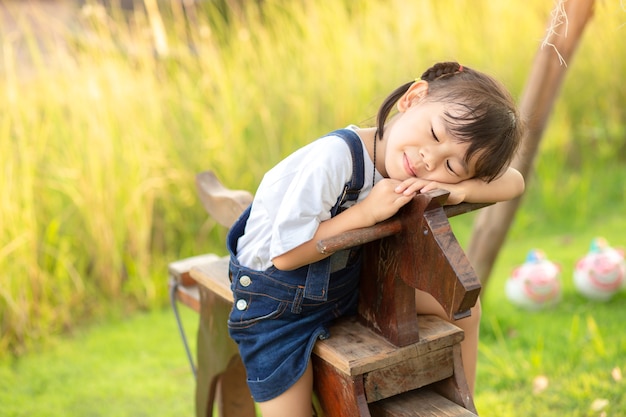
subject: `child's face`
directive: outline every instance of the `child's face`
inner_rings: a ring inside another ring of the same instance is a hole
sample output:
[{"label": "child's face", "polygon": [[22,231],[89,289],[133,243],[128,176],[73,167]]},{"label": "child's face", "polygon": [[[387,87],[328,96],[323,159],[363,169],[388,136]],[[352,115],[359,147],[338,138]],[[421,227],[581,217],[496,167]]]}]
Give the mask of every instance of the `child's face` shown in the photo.
[{"label": "child's face", "polygon": [[389,177],[394,179],[403,180],[414,177],[426,180],[454,184],[472,178],[474,174],[473,160],[468,164],[463,160],[469,147],[469,143],[462,143],[455,139],[447,129],[447,125],[444,117],[445,111],[454,115],[455,110],[453,106],[445,103],[431,101],[416,97],[398,106],[400,113],[389,127],[387,133],[387,141],[385,153],[385,169]]}]

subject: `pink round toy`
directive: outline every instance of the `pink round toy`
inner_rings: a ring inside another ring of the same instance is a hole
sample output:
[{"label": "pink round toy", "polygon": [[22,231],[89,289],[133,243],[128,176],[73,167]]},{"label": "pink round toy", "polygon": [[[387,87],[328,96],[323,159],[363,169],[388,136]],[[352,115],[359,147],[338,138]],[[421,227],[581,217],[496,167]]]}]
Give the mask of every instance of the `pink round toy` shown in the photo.
[{"label": "pink round toy", "polygon": [[626,264],[624,260],[624,250],[610,247],[604,238],[599,237],[592,240],[589,252],[577,262],[574,272],[574,282],[575,286],[580,293],[588,299],[602,301],[608,301],[616,293],[626,286],[625,272],[626,270]]},{"label": "pink round toy", "polygon": [[560,266],[546,259],[545,255],[542,250],[533,249],[529,253],[524,264],[514,269],[511,275],[506,282],[505,290],[507,298],[515,305],[532,310],[536,310],[555,305],[560,300],[562,292],[560,278]]}]

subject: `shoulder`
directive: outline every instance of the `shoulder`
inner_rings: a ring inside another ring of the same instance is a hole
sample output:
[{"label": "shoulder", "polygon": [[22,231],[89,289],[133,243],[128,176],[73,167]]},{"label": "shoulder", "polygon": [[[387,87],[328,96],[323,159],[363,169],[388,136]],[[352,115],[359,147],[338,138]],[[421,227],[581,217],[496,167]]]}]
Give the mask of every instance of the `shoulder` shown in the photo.
[{"label": "shoulder", "polygon": [[350,155],[350,150],[348,144],[340,136],[331,134],[317,139],[301,149],[311,153],[317,154],[321,157],[331,159],[340,158],[347,155]]},{"label": "shoulder", "polygon": [[297,150],[279,163],[270,171],[282,178],[285,175],[295,175],[298,173],[305,176],[312,175],[318,175],[325,172],[329,175],[333,176],[341,172],[351,172],[352,166],[352,159],[350,149],[346,142],[339,136],[331,135],[319,138],[312,142]]}]

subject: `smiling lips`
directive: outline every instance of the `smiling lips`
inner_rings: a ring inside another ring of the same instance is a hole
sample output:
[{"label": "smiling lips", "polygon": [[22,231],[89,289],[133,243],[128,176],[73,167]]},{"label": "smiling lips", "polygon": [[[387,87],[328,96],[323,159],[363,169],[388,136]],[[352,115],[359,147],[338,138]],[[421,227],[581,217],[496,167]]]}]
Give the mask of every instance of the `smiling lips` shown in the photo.
[{"label": "smiling lips", "polygon": [[416,173],[412,167],[407,155],[405,153],[404,155],[403,162],[405,170],[408,174],[414,177],[418,177],[417,173]]}]

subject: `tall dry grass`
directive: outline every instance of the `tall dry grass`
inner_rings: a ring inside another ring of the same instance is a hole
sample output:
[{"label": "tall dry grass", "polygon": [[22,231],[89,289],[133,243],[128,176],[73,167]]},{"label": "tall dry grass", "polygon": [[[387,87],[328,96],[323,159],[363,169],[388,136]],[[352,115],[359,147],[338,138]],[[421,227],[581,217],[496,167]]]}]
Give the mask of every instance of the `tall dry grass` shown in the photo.
[{"label": "tall dry grass", "polygon": [[[264,172],[283,156],[325,132],[351,123],[370,124],[381,100],[398,85],[416,77],[435,61],[453,59],[496,75],[519,97],[544,31],[551,5],[539,0],[520,3],[460,0],[419,2],[366,0],[297,2],[265,0],[261,9],[249,1],[235,13],[207,2],[185,10],[179,2],[145,2],[150,13],[138,9],[128,14],[89,2],[80,12],[78,24],[62,28],[62,41],[41,42],[27,22],[11,33],[0,28],[0,40],[3,68],[0,81],[0,146],[2,158],[0,222],[0,354],[19,354],[48,336],[106,312],[112,304],[126,309],[149,308],[165,303],[167,262],[207,251],[223,252],[224,231],[207,219],[194,194],[194,173],[211,167],[228,186],[253,190]],[[598,162],[606,169],[603,173],[623,181],[625,98],[621,85],[626,63],[622,50],[625,14],[616,2],[598,2],[595,18],[573,63],[550,125],[525,206],[518,219],[522,227],[537,221],[562,221],[564,207],[571,222],[579,221],[612,199],[613,207],[624,207],[623,187],[608,181],[598,185]],[[26,77],[19,66],[17,47],[24,46],[31,63]],[[575,204],[582,190],[590,193],[586,208]]]}]

